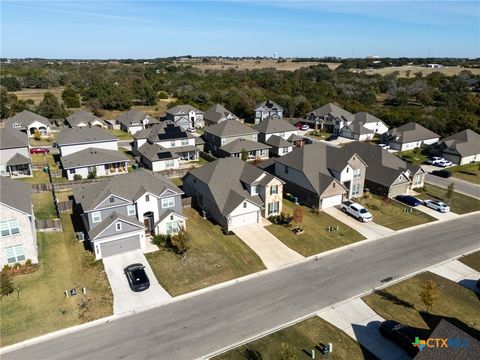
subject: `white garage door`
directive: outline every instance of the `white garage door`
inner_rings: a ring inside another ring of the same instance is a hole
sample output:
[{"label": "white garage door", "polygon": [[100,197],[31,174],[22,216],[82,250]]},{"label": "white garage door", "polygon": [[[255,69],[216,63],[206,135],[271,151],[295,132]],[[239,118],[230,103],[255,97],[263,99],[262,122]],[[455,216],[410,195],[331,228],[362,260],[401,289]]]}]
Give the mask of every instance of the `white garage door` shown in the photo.
[{"label": "white garage door", "polygon": [[230,231],[231,230],[242,226],[258,223],[259,219],[258,211],[254,211],[256,212],[253,212],[241,215],[234,216],[231,218],[231,222],[229,226]]},{"label": "white garage door", "polygon": [[119,254],[125,252],[140,249],[141,245],[140,244],[140,239],[138,235],[137,236],[133,236],[118,240],[108,242],[100,244],[102,257],[105,257]]},{"label": "white garage door", "polygon": [[342,195],[337,195],[328,198],[322,199],[322,209],[328,208],[331,207],[338,205],[340,205],[342,201]]}]

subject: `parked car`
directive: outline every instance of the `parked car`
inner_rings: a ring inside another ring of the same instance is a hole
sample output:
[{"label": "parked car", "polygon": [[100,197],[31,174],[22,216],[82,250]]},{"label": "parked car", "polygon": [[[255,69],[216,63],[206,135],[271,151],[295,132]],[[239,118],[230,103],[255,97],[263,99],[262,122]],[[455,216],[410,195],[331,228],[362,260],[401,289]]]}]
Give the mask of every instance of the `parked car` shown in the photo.
[{"label": "parked car", "polygon": [[351,215],[356,218],[360,221],[365,222],[371,221],[373,220],[373,216],[368,212],[368,210],[361,205],[357,203],[349,201],[345,201],[345,202],[341,204],[341,210],[345,213],[347,213]]},{"label": "parked car", "polygon": [[31,154],[47,154],[49,153],[49,149],[45,148],[31,148],[30,151]]},{"label": "parked car", "polygon": [[443,157],[432,157],[426,161],[426,163],[432,165],[436,165],[441,162],[446,161]]},{"label": "parked car", "polygon": [[425,200],[424,203],[424,205],[435,210],[440,212],[443,213],[449,212],[450,210],[449,206],[441,201],[437,200]]},{"label": "parked car", "polygon": [[378,144],[379,147],[385,150],[387,150],[391,147],[389,145],[381,143],[382,144]]},{"label": "parked car", "polygon": [[303,124],[300,128],[300,130],[307,131],[311,128],[310,127],[308,124]]},{"label": "parked car", "polygon": [[325,139],[326,141],[330,141],[338,139],[338,135],[333,135],[333,134],[331,135]]},{"label": "parked car", "polygon": [[444,170],[435,170],[431,172],[431,174],[437,176],[445,178],[448,178],[452,176],[452,173],[450,171]]},{"label": "parked car", "polygon": [[150,284],[148,277],[145,271],[145,267],[139,263],[135,263],[137,264],[132,264],[128,266],[123,270],[126,276],[132,291],[137,292],[143,291],[149,288]]},{"label": "parked car", "polygon": [[312,140],[306,137],[304,138],[303,139],[305,144],[312,144],[313,142]]},{"label": "parked car", "polygon": [[443,167],[448,167],[453,165],[453,163],[452,162],[447,160],[442,160],[444,161],[440,161],[436,163],[436,166]]},{"label": "parked car", "polygon": [[399,195],[395,197],[397,198],[395,199],[410,206],[415,207],[419,205],[423,204],[423,201],[413,196],[407,195]]},{"label": "parked car", "polygon": [[382,336],[392,341],[404,350],[409,356],[414,357],[420,349],[412,344],[415,342],[415,337],[418,336],[413,329],[405,325],[403,325],[393,320],[386,320],[381,323],[379,329]]}]

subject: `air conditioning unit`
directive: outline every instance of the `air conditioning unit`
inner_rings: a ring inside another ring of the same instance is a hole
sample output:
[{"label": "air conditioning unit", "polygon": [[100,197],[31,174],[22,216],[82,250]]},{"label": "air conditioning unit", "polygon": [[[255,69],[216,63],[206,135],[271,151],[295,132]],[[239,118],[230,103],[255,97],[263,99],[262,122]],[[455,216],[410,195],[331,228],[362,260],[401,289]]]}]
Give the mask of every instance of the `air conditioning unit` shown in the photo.
[{"label": "air conditioning unit", "polygon": [[84,233],[82,232],[76,232],[77,239],[80,241],[84,241],[85,240]]}]

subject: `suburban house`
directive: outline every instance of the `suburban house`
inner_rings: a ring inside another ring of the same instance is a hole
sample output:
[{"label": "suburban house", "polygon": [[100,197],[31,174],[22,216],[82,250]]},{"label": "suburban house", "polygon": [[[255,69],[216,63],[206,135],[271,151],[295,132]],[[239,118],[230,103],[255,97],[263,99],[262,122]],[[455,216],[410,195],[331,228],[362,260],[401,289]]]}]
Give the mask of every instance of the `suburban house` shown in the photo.
[{"label": "suburban house", "polygon": [[0,260],[0,267],[7,265],[13,265],[17,263],[23,263],[29,259],[34,263],[38,263],[38,255],[35,222],[31,198],[31,185],[29,184],[3,177],[0,177],[0,211],[1,215],[0,224],[1,245]]},{"label": "suburban house", "polygon": [[266,144],[272,147],[270,150],[271,156],[282,156],[293,150],[294,144],[290,139],[295,139],[293,136],[297,135],[297,128],[296,128],[284,119],[276,116],[269,116],[260,123],[254,126],[254,129],[258,131],[258,141]]},{"label": "suburban house", "polygon": [[130,160],[123,153],[118,151],[118,139],[108,131],[97,127],[77,127],[64,129],[58,137],[57,144],[61,156],[60,161],[68,179],[74,181],[75,175],[79,175],[84,179],[89,176],[107,176],[127,173],[127,167]]},{"label": "suburban house", "polygon": [[360,141],[370,140],[377,134],[382,135],[388,132],[388,126],[383,121],[368,113],[364,112],[360,112],[346,118],[343,128],[337,128],[342,121],[335,122],[334,132],[343,137]]},{"label": "suburban house", "polygon": [[43,135],[50,135],[50,122],[47,118],[26,110],[25,110],[4,121],[5,125],[23,131],[27,133],[29,137],[33,137],[37,130]]},{"label": "suburban house", "polygon": [[137,132],[141,130],[149,127],[160,122],[159,120],[153,117],[148,115],[142,111],[136,109],[132,109],[124,113],[116,119],[120,125],[120,129],[131,134],[135,134]]},{"label": "suburban house", "polygon": [[261,122],[266,118],[270,116],[278,116],[279,118],[283,118],[283,114],[284,110],[281,106],[270,100],[268,100],[264,102],[259,104],[255,107],[255,113],[254,122],[255,124],[259,124]]},{"label": "suburban house", "polygon": [[352,114],[349,112],[332,103],[329,103],[310,112],[305,117],[302,121],[317,129],[328,132],[334,132],[335,124],[339,123],[337,126],[343,127],[346,122],[351,120]]},{"label": "suburban house", "polygon": [[249,140],[243,138],[239,138],[221,147],[217,152],[218,156],[223,157],[235,157],[242,158],[243,153],[246,153],[247,157],[247,160],[265,160],[269,158],[269,153],[271,146],[269,145]]},{"label": "suburban house", "polygon": [[410,122],[406,124],[392,129],[383,135],[383,141],[390,146],[391,149],[400,151],[409,150],[422,147],[424,145],[431,145],[439,141],[439,135],[428,129],[414,122]]},{"label": "suburban house", "polygon": [[365,188],[369,189],[372,193],[387,197],[392,197],[407,194],[414,189],[423,187],[426,173],[421,167],[407,162],[373,144],[358,142],[353,142],[345,145],[341,150],[349,154],[358,154],[367,165],[365,177]]},{"label": "suburban house", "polygon": [[186,218],[182,214],[181,190],[163,176],[144,169],[140,169],[132,173],[112,178],[105,182],[86,184],[74,189],[75,210],[80,216],[84,225],[86,233],[97,259],[137,249],[145,249],[147,237],[153,234],[173,234],[182,229],[186,230]]},{"label": "suburban house", "polygon": [[212,219],[228,231],[233,230],[242,226],[260,223],[262,216],[267,218],[281,213],[282,207],[283,182],[276,177],[252,165],[237,158],[224,158],[215,161],[196,169],[189,171],[184,178],[183,187],[186,194],[192,197],[192,203],[199,209],[205,212],[206,216]]},{"label": "suburban house", "polygon": [[73,114],[67,117],[66,118],[66,122],[70,128],[77,127],[96,127],[107,128],[107,123],[102,119],[96,116],[90,112],[84,111],[78,111]]},{"label": "suburban house", "polygon": [[238,139],[243,139],[256,142],[258,141],[258,131],[251,127],[236,121],[226,121],[218,124],[206,127],[204,131],[205,150],[217,154],[219,149],[224,146]]},{"label": "suburban house", "polygon": [[367,165],[359,155],[347,152],[339,148],[320,143],[316,143],[298,148],[286,155],[275,159],[274,166],[271,168],[276,176],[285,181],[284,190],[298,198],[299,202],[314,208],[322,209],[339,205],[343,200],[363,196],[366,169]]},{"label": "suburban house", "polygon": [[230,120],[234,120],[239,121],[238,117],[230,111],[226,109],[223,105],[216,104],[211,107],[204,113],[203,117],[205,124],[205,126],[209,126],[217,124],[224,121]]},{"label": "suburban house", "polygon": [[28,136],[23,132],[10,127],[6,127],[4,128],[0,128],[0,176],[22,177],[27,176],[32,176],[31,161],[29,150]]},{"label": "suburban house", "polygon": [[190,105],[178,105],[171,108],[166,111],[166,119],[172,121],[176,125],[185,130],[189,128],[199,129],[205,127],[204,120],[204,113],[198,109]]},{"label": "suburban house", "polygon": [[445,138],[440,141],[439,148],[443,157],[452,162],[459,165],[467,164],[480,161],[480,135],[472,130],[467,129]]}]

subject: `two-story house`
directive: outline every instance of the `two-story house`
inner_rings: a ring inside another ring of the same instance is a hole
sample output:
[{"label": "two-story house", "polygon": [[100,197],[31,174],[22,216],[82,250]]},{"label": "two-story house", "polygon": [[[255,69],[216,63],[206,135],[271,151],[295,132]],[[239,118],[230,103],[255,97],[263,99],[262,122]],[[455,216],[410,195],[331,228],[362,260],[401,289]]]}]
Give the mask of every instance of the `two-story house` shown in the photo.
[{"label": "two-story house", "polygon": [[42,135],[46,136],[50,134],[50,121],[46,118],[42,116],[32,112],[25,110],[9,118],[4,121],[5,125],[27,133],[29,137],[33,137],[37,129]]},{"label": "two-story house", "polygon": [[272,175],[252,165],[237,158],[223,158],[188,172],[184,178],[183,187],[186,194],[191,197],[195,206],[204,211],[206,216],[212,219],[228,231],[247,225],[260,223],[262,216],[267,218],[281,213],[282,207],[283,181]]},{"label": "two-story house", "polygon": [[28,136],[23,132],[10,127],[6,127],[4,128],[0,128],[0,176],[23,177],[28,176],[32,176],[31,161],[29,150]]},{"label": "two-story house", "polygon": [[217,124],[224,121],[231,120],[239,121],[239,118],[237,116],[220,104],[216,104],[211,107],[204,113],[203,117],[205,124],[205,126],[209,126]]},{"label": "two-story house", "polygon": [[31,187],[29,184],[3,177],[0,177],[0,216],[0,267],[7,265],[13,265],[17,263],[23,263],[29,259],[34,263],[38,263],[38,257],[35,222],[31,198]]},{"label": "two-story house", "polygon": [[116,120],[120,125],[120,129],[131,134],[135,134],[137,132],[141,130],[149,127],[160,122],[159,120],[153,117],[148,115],[142,111],[136,109],[132,109],[119,116]]},{"label": "two-story house", "polygon": [[259,124],[261,122],[266,118],[270,116],[276,116],[280,118],[283,118],[284,109],[279,105],[271,100],[268,100],[264,102],[259,104],[255,107],[254,122],[255,124]]},{"label": "two-story house", "polygon": [[343,137],[356,140],[361,141],[371,140],[375,135],[381,135],[385,134],[388,130],[388,125],[381,120],[374,116],[368,113],[364,112],[359,112],[355,114],[350,119],[343,123],[344,126],[340,128],[338,124],[336,123],[335,131],[333,131]]},{"label": "two-story house", "polygon": [[68,180],[74,180],[75,175],[79,175],[83,178],[87,178],[91,174],[98,176],[106,176],[119,174],[127,172],[127,167],[130,160],[123,153],[118,151],[118,139],[108,131],[104,129],[96,127],[76,127],[74,128],[67,128],[60,133],[57,142],[57,146],[61,156],[60,160],[64,171]]},{"label": "two-story house", "polygon": [[93,113],[85,111],[78,111],[73,114],[65,118],[65,120],[68,126],[72,128],[75,127],[96,127],[107,128],[107,123],[102,119],[94,115]]},{"label": "two-story house", "polygon": [[424,145],[431,145],[437,143],[439,140],[440,136],[432,131],[414,122],[410,122],[397,128],[393,128],[382,136],[382,141],[389,145],[391,149],[401,151],[410,150],[421,147]]},{"label": "two-story house", "polygon": [[332,103],[329,103],[318,108],[312,111],[305,116],[304,121],[310,125],[310,126],[323,131],[330,132],[334,133],[335,128],[339,129],[343,127],[345,123],[351,119],[352,114],[349,112]]},{"label": "two-story house", "polygon": [[186,230],[186,218],[182,214],[182,207],[181,196],[183,192],[169,180],[161,175],[144,169],[140,169],[135,172],[109,179],[108,181],[83,185],[74,189],[75,211],[81,218],[90,243],[97,259],[137,249],[145,249],[147,238],[153,234],[171,234],[178,233],[181,229]]},{"label": "two-story house", "polygon": [[190,105],[178,105],[171,108],[166,111],[166,119],[172,121],[176,125],[185,130],[189,128],[197,129],[205,127],[204,118],[204,113],[198,109]]},{"label": "two-story house", "polygon": [[282,118],[275,116],[269,116],[260,123],[254,126],[254,129],[259,132],[258,137],[259,142],[264,143],[272,147],[270,150],[270,156],[282,156],[292,151],[296,141],[297,129],[291,124]]}]

